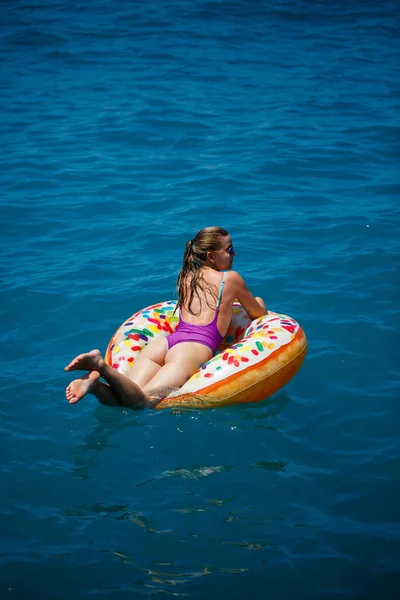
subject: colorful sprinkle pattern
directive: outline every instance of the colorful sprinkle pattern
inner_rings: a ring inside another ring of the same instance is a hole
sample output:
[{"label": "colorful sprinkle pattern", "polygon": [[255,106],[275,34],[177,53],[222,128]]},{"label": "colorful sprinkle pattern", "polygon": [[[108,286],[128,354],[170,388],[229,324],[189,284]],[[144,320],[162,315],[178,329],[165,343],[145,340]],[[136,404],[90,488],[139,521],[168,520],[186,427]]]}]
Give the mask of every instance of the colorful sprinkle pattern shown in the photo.
[{"label": "colorful sprinkle pattern", "polygon": [[[231,324],[218,352],[213,358],[202,366],[179,391],[180,394],[198,392],[211,384],[222,380],[234,374],[244,371],[262,361],[278,349],[290,343],[299,329],[299,325],[294,319],[282,314],[272,313],[251,322],[247,314],[241,306],[235,306]],[[134,314],[116,332],[109,344],[106,356],[107,362],[120,372],[129,376],[130,369],[141,349],[148,343],[160,337],[165,337],[174,331],[179,321],[179,311],[173,314],[176,305],[175,301],[167,301],[146,308]]]}]

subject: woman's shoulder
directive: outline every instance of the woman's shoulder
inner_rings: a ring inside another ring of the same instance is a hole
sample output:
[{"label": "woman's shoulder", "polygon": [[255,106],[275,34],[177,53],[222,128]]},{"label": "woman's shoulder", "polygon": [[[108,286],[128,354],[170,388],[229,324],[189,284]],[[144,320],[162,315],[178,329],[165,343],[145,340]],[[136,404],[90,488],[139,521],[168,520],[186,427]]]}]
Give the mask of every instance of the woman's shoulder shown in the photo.
[{"label": "woman's shoulder", "polygon": [[236,286],[234,287],[243,285],[244,281],[240,274],[236,271],[231,270],[223,272],[219,272],[211,270],[207,270],[203,275],[203,278],[207,284],[210,284],[218,287],[222,280],[231,287]]},{"label": "woman's shoulder", "polygon": [[234,284],[239,284],[243,282],[243,279],[237,271],[231,270],[225,273],[225,281]]}]

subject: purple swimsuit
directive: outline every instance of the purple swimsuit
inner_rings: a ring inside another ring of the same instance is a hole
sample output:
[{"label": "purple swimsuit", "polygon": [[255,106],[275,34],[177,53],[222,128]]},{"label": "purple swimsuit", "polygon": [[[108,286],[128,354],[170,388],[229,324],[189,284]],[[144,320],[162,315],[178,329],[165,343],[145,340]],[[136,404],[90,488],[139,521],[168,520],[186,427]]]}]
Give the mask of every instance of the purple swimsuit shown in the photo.
[{"label": "purple swimsuit", "polygon": [[219,347],[224,337],[219,331],[217,325],[217,321],[222,294],[225,283],[225,274],[224,272],[220,286],[214,319],[209,323],[205,325],[199,325],[186,323],[180,316],[178,325],[175,332],[166,337],[168,348],[169,350],[176,344],[184,342],[196,342],[208,346],[214,354]]}]

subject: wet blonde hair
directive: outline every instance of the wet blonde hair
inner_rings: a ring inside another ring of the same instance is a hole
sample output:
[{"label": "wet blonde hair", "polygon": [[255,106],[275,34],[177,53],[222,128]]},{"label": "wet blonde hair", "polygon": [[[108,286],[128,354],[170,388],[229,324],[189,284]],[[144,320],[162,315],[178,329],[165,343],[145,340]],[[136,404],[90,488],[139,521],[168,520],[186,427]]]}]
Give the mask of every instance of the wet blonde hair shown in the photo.
[{"label": "wet blonde hair", "polygon": [[[177,308],[184,305],[192,315],[199,315],[200,313],[194,313],[191,308],[194,296],[197,296],[200,300],[199,291],[208,292],[217,300],[217,295],[214,289],[210,285],[205,282],[201,268],[207,261],[207,252],[220,250],[222,245],[222,239],[229,235],[228,231],[220,227],[208,227],[199,231],[193,239],[187,242],[183,258],[183,264],[177,280],[178,296]],[[187,302],[187,287],[189,283],[189,297]],[[206,299],[208,306],[212,307]]]}]

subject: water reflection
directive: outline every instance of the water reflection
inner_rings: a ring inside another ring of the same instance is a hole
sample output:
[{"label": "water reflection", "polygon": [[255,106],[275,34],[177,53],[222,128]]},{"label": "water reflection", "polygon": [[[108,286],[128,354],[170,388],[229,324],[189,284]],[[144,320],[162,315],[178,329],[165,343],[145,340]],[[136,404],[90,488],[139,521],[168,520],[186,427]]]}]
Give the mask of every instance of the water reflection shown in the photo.
[{"label": "water reflection", "polygon": [[95,427],[83,436],[82,441],[79,445],[72,447],[72,454],[74,465],[71,469],[72,476],[82,479],[90,478],[89,474],[92,469],[97,466],[99,457],[106,449],[118,447],[116,445],[109,442],[110,437],[116,433],[121,431],[127,427],[134,427],[138,425],[134,418],[126,418],[127,414],[125,410],[117,410],[105,407],[99,406],[94,410]]},{"label": "water reflection", "polygon": [[[72,447],[72,453],[74,465],[70,470],[73,477],[87,479],[91,477],[90,472],[99,465],[99,458],[107,449],[119,447],[109,442],[111,437],[127,428],[137,427],[142,428],[144,423],[149,426],[149,419],[155,418],[159,421],[167,411],[173,418],[173,425],[177,420],[188,425],[188,419],[201,419],[201,422],[213,427],[226,423],[234,428],[247,429],[262,428],[277,432],[279,428],[275,425],[271,424],[271,420],[287,408],[290,403],[291,399],[286,390],[282,390],[272,397],[261,402],[234,406],[220,407],[213,410],[201,411],[191,409],[164,411],[146,411],[139,413],[123,409],[117,410],[97,405],[93,412],[94,427],[83,436],[80,444]],[[177,468],[165,471],[153,478],[147,479],[135,485],[140,486],[168,477],[177,477],[193,479],[197,479],[235,467],[233,465],[205,465],[187,468]],[[275,470],[283,470],[284,466],[277,461],[276,465],[261,461],[254,464],[260,468]],[[167,420],[168,426],[171,426],[171,419]]]}]

